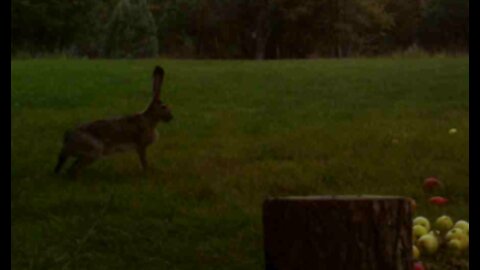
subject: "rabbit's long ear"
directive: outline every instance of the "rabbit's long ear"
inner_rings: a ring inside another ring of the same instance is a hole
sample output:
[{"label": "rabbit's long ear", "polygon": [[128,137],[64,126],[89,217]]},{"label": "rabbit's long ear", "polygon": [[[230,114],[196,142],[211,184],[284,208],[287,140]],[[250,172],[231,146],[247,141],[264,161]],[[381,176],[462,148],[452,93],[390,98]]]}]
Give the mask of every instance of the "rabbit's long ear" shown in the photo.
[{"label": "rabbit's long ear", "polygon": [[156,66],[153,73],[153,98],[156,100],[160,100],[160,92],[163,81],[164,75],[164,70],[160,66]]}]

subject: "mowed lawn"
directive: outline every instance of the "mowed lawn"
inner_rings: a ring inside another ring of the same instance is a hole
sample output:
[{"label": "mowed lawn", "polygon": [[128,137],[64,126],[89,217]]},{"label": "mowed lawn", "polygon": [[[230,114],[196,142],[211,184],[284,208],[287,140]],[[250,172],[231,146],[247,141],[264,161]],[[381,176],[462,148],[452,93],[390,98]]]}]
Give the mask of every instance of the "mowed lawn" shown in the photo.
[{"label": "mowed lawn", "polygon": [[[433,218],[444,213],[468,220],[469,140],[469,61],[467,57],[452,58],[312,60],[300,61],[207,61],[153,60],[15,60],[11,62],[12,164],[11,171],[12,269],[260,269],[264,268],[261,205],[266,196],[348,194],[400,195],[415,198],[418,204],[417,214]],[[174,117],[173,122],[158,125],[159,139],[149,150],[148,157],[153,169],[143,174],[136,153],[126,153],[101,160],[85,170],[79,179],[72,181],[64,175],[56,176],[53,172],[64,132],[78,124],[101,118],[113,117],[143,110],[151,98],[151,72],[158,63],[166,70],[162,99],[171,106]],[[420,184],[429,176],[437,176],[446,186],[436,194],[448,197],[451,203],[441,210],[430,206]],[[457,128],[457,134],[449,134],[449,128]]]}]

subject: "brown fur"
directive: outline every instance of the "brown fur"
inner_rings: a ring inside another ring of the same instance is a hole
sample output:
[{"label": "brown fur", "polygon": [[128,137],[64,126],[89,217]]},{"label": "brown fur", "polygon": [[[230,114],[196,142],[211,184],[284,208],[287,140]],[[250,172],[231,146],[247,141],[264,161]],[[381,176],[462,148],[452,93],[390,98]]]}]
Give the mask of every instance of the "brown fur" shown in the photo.
[{"label": "brown fur", "polygon": [[169,108],[160,101],[160,91],[164,76],[164,72],[162,68],[157,66],[154,70],[153,87],[153,97],[151,102],[145,111],[140,113],[123,117],[113,119],[99,120],[89,123],[81,125],[74,129],[65,133],[63,147],[59,155],[55,173],[59,173],[68,156],[78,158],[69,169],[69,174],[75,177],[85,167],[92,163],[99,158],[119,152],[131,150],[135,150],[139,157],[143,169],[147,169],[148,165],[146,157],[146,148],[155,141],[157,134],[155,129],[157,124],[161,121],[168,122],[173,118]]}]

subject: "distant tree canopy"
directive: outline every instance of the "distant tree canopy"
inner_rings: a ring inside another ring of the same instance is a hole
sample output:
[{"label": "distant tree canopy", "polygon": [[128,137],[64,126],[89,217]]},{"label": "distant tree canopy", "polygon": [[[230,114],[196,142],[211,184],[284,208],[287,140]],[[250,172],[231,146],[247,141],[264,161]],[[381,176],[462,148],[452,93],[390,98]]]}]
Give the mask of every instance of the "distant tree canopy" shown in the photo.
[{"label": "distant tree canopy", "polygon": [[327,57],[344,57],[364,55],[377,55],[405,49],[414,45],[429,51],[468,51],[469,31],[469,0],[247,0],[41,0],[12,0],[12,54],[19,52],[41,53],[56,52],[66,52],[76,56],[99,57],[151,57],[159,54],[177,57],[208,58],[301,58],[314,56]]}]

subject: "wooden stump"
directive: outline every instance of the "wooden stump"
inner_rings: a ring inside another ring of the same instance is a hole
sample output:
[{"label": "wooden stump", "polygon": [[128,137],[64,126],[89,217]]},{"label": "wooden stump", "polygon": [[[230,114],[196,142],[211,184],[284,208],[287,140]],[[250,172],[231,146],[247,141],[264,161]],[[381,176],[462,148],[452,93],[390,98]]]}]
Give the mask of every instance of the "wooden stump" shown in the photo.
[{"label": "wooden stump", "polygon": [[266,266],[267,270],[304,270],[315,269],[334,270],[338,269],[367,270],[409,270],[413,269],[412,246],[412,216],[411,205],[408,199],[399,197],[364,196],[314,196],[310,197],[288,197],[267,199],[263,206],[264,242]]}]

